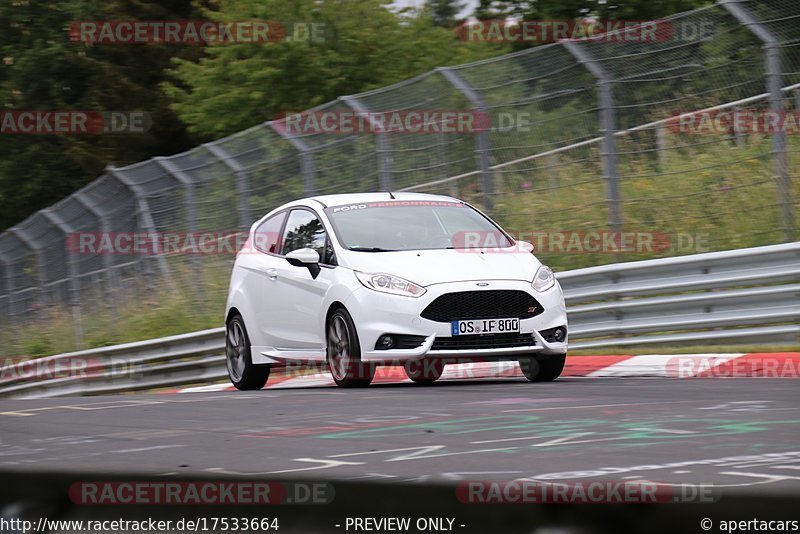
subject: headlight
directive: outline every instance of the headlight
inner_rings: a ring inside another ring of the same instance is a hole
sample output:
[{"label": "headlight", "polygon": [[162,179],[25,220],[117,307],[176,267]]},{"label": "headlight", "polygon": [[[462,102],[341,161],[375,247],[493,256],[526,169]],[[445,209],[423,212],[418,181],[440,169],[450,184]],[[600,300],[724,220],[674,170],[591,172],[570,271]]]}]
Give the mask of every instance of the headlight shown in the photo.
[{"label": "headlight", "polygon": [[356,276],[363,285],[368,288],[380,292],[398,295],[414,297],[419,297],[427,291],[422,287],[409,281],[389,274],[381,273],[372,274],[355,271]]},{"label": "headlight", "polygon": [[543,292],[549,289],[555,285],[555,277],[552,271],[549,267],[542,265],[538,270],[532,282],[532,285],[535,290],[539,292]]}]

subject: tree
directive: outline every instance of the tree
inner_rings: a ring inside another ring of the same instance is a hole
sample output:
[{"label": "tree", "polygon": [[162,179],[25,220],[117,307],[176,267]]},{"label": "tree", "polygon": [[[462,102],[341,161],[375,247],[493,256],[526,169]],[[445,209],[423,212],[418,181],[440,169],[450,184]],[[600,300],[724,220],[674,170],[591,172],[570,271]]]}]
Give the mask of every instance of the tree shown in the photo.
[{"label": "tree", "polygon": [[[511,17],[528,21],[545,20],[572,20],[587,17],[595,17],[601,20],[655,20],[710,4],[711,0],[481,0],[475,14],[476,18],[483,20],[505,19]],[[514,44],[515,49],[527,48],[541,43],[520,41]]]},{"label": "tree", "polygon": [[591,15],[603,19],[628,20],[653,20],[696,8],[712,2],[706,0],[545,0],[537,0],[533,2],[522,2],[529,5],[525,15],[534,18],[574,18]]},{"label": "tree", "polygon": [[480,1],[473,15],[478,19],[483,20],[504,19],[508,17],[521,16],[531,9],[532,1],[510,0],[480,0]]},{"label": "tree", "polygon": [[[338,97],[396,82],[441,65],[461,63],[507,52],[508,46],[459,42],[451,29],[437,26],[429,10],[392,12],[390,0],[292,0],[162,0],[158,2],[135,0],[54,0],[47,2],[12,1],[0,3],[0,98],[4,110],[147,111],[153,127],[144,134],[61,136],[4,135],[0,148],[0,224],[4,229],[60,199],[96,178],[109,163],[122,165],[183,151],[195,144],[253,125],[284,111],[299,111]],[[261,20],[282,22],[290,38],[275,43],[229,44],[204,47],[187,45],[90,45],[70,41],[68,29],[73,21],[124,20],[184,20],[210,17],[225,22]],[[308,22],[324,25],[322,41],[300,38]]]},{"label": "tree", "polygon": [[451,28],[456,25],[458,16],[464,8],[464,3],[459,0],[428,0],[427,6],[436,25],[442,27]]},{"label": "tree", "polygon": [[[508,48],[459,41],[452,30],[436,27],[430,17],[423,12],[395,13],[389,10],[390,0],[361,0],[357,2],[324,0],[219,0],[217,9],[205,11],[206,16],[218,20],[259,20],[315,24],[324,31],[319,39],[284,39],[266,44],[246,43],[207,46],[200,61],[176,60],[172,73],[177,81],[164,84],[165,91],[174,102],[173,108],[194,133],[201,136],[222,136],[270,119],[284,113],[298,112],[347,95],[397,82],[442,65],[460,63],[506,52]],[[287,28],[291,37],[294,27],[291,23]]]},{"label": "tree", "polygon": [[508,16],[520,16],[527,20],[550,19],[572,19],[589,16],[595,16],[601,19],[634,20],[650,20],[664,17],[712,3],[711,0],[481,0],[476,12],[476,17],[480,19],[502,18]]},{"label": "tree", "polygon": [[144,134],[88,135],[83,136],[25,135],[4,135],[0,148],[0,201],[4,208],[0,216],[0,227],[6,228],[34,212],[55,202],[96,178],[110,161],[122,164],[135,162],[154,155],[169,154],[184,150],[191,144],[183,124],[169,108],[169,102],[159,89],[159,84],[165,77],[164,71],[173,56],[191,57],[199,52],[193,47],[134,45],[88,45],[70,41],[68,30],[72,22],[84,20],[176,19],[189,17],[193,11],[189,0],[167,0],[157,3],[122,0],[111,2],[96,0],[55,0],[48,2],[0,2],[0,98],[4,111],[25,110],[144,111],[152,118],[152,128]]}]

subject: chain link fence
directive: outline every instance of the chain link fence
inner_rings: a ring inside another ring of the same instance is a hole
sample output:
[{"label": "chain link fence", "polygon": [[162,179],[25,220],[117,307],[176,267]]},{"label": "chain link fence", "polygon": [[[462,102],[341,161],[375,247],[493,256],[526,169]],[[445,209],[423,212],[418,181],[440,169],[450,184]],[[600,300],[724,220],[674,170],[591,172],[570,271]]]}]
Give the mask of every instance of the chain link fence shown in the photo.
[{"label": "chain link fence", "polygon": [[[79,248],[81,235],[176,234],[230,236],[247,229],[254,220],[285,201],[313,194],[400,190],[454,195],[476,204],[510,230],[538,245],[540,258],[557,269],[794,241],[799,203],[792,194],[800,143],[785,127],[766,133],[734,125],[727,131],[692,131],[692,118],[729,111],[800,113],[800,4],[795,0],[725,1],[656,22],[649,39],[630,39],[625,32],[550,44],[475,63],[439,69],[392,86],[336,100],[306,113],[361,114],[467,110],[489,117],[489,127],[451,133],[290,131],[285,119],[264,124],[178,155],[107,170],[104,175],[54,206],[41,211],[0,235],[0,267],[3,344],[5,352],[52,350],[34,342],[43,330],[70,339],[74,348],[123,339],[141,315],[173,299],[176,311],[159,316],[157,334],[180,332],[179,321],[219,321],[234,249],[211,254],[152,253],[85,253]],[[585,236],[600,233],[618,245],[619,232],[649,236],[643,247],[589,247]]]}]

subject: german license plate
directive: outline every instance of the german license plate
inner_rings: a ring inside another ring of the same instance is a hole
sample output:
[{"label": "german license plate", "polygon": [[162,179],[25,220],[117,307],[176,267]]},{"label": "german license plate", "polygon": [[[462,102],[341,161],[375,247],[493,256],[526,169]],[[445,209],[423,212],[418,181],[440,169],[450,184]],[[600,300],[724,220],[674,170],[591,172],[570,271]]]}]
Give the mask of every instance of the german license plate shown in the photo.
[{"label": "german license plate", "polygon": [[467,320],[456,320],[451,323],[453,336],[464,335],[497,334],[495,333],[518,333],[520,329],[518,318],[509,318],[505,319],[489,319]]}]

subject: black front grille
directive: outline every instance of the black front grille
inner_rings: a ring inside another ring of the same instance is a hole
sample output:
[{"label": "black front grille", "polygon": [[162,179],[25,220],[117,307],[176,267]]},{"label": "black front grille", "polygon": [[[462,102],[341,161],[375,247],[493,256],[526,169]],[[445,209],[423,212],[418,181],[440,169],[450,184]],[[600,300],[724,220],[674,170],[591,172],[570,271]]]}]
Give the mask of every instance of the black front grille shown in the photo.
[{"label": "black front grille", "polygon": [[439,322],[450,322],[456,320],[504,318],[514,318],[525,319],[533,317],[541,313],[543,309],[539,303],[529,294],[523,291],[513,290],[485,290],[479,291],[454,292],[439,296],[420,314],[423,318]]},{"label": "black front grille", "polygon": [[473,336],[457,336],[446,338],[436,338],[434,342],[431,350],[469,350],[534,346],[536,345],[536,339],[529,333],[527,334],[515,333]]}]

